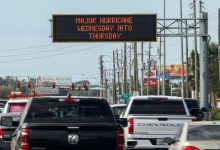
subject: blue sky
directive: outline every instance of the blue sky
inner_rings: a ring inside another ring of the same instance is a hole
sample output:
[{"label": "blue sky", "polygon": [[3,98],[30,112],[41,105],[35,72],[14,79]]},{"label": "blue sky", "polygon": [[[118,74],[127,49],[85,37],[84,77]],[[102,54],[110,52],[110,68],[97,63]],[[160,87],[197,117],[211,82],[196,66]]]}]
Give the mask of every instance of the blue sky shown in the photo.
[{"label": "blue sky", "polygon": [[[82,79],[88,79],[96,82],[99,77],[99,72],[98,57],[102,54],[112,56],[112,51],[114,50],[123,48],[123,43],[53,43],[51,38],[49,38],[51,30],[49,21],[52,17],[52,14],[122,14],[157,13],[159,19],[163,17],[163,0],[81,0],[6,0],[1,2],[0,9],[0,76],[8,76],[6,75],[23,77],[44,75],[63,76],[72,76],[74,81]],[[220,8],[220,0],[204,0],[204,10],[209,13],[209,33],[212,37],[212,41],[217,42],[218,26],[218,8]],[[180,63],[180,39],[176,38],[169,38],[167,41],[167,64]],[[166,0],[166,14],[167,18],[179,18],[179,0]],[[189,18],[192,12],[189,5],[193,0],[183,0],[183,18]],[[110,58],[105,56],[104,59],[106,68],[111,68]],[[159,43],[153,43],[153,54],[155,54]],[[194,47],[191,41],[189,48],[190,50]],[[148,43],[145,43],[145,52],[148,48]]]}]

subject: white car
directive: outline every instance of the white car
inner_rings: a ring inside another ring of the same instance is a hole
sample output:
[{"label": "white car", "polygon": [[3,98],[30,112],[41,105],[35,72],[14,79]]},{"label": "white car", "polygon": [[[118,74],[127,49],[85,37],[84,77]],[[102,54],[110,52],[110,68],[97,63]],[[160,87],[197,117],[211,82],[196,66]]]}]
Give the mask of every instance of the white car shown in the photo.
[{"label": "white car", "polygon": [[175,139],[168,138],[164,138],[164,141],[170,144],[169,150],[219,150],[220,148],[220,121],[203,121],[201,122],[197,122],[185,123],[180,133],[178,134],[177,135]]},{"label": "white car", "polygon": [[9,99],[4,108],[2,113],[12,113],[16,112],[18,113],[22,113],[26,105],[26,104],[30,98],[31,97],[19,97],[17,98],[13,98]]}]

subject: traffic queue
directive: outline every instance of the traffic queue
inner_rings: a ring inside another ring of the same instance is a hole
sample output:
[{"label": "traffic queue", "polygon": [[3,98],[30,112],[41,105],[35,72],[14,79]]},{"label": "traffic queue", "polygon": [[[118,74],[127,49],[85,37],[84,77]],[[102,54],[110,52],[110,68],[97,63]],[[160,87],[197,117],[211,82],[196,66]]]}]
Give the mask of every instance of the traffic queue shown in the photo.
[{"label": "traffic queue", "polygon": [[[6,101],[3,111],[0,115],[0,150],[29,150],[33,149],[56,150],[70,150],[74,149],[79,150],[91,149],[98,150],[113,150],[162,149],[183,150],[220,149],[220,122],[216,121],[204,121],[204,114],[208,110],[204,108],[200,109],[198,105],[191,104],[198,101],[186,99],[180,97],[170,96],[132,96],[126,104],[109,104],[107,99],[98,97],[72,96],[69,94],[66,96],[33,96],[27,97],[18,94]],[[195,108],[191,106],[196,106]]]}]

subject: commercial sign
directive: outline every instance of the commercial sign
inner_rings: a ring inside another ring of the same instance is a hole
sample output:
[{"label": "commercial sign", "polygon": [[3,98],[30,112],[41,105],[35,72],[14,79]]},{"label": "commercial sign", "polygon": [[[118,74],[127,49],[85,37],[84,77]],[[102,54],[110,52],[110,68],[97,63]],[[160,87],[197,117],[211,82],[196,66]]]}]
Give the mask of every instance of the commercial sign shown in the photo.
[{"label": "commercial sign", "polygon": [[147,86],[148,84],[148,73],[150,76],[149,75],[150,78],[150,87],[155,88],[157,87],[157,83],[156,70],[152,70],[148,71],[145,70],[144,75],[144,85]]},{"label": "commercial sign", "polygon": [[[169,65],[170,77],[181,77],[182,73],[182,71],[181,64],[175,64],[173,65]],[[184,70],[183,73],[184,71],[184,76],[186,76],[187,70],[186,72],[187,69],[185,64],[184,66]]]},{"label": "commercial sign", "polygon": [[96,15],[53,15],[52,21],[53,31],[53,42],[78,42],[83,41],[90,42],[88,41],[95,42],[102,42],[110,41],[108,42],[119,41],[156,41],[157,37],[157,15],[155,14],[113,14],[115,15],[107,14],[103,15],[101,14]]},{"label": "commercial sign", "polygon": [[[182,73],[182,69],[181,64],[172,64],[170,65],[166,65],[165,72],[165,76],[166,80],[169,80],[171,78],[180,78]],[[184,65],[184,77],[186,77],[187,69],[186,65]],[[160,76],[161,78],[161,73],[163,76],[163,67],[161,67]],[[156,67],[157,72],[159,72],[159,67]]]},{"label": "commercial sign", "polygon": [[62,86],[66,85],[70,86],[72,83],[72,77],[70,76],[63,77],[59,77],[43,76],[39,76],[37,79],[37,85],[40,86],[51,86],[53,82],[54,83],[57,85],[64,85]]}]

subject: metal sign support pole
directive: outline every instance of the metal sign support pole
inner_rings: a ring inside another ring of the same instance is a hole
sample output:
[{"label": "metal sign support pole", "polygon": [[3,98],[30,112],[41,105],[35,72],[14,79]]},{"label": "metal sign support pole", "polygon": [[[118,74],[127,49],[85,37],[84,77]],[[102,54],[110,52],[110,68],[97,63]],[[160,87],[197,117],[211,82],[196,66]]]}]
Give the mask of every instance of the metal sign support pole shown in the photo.
[{"label": "metal sign support pole", "polygon": [[[200,35],[201,33],[200,40],[200,48],[201,46],[200,53],[200,106],[201,108],[204,107],[208,108],[208,13],[204,12],[202,12],[201,15],[202,20],[200,22]],[[206,113],[206,120],[208,120],[208,113]]]}]

